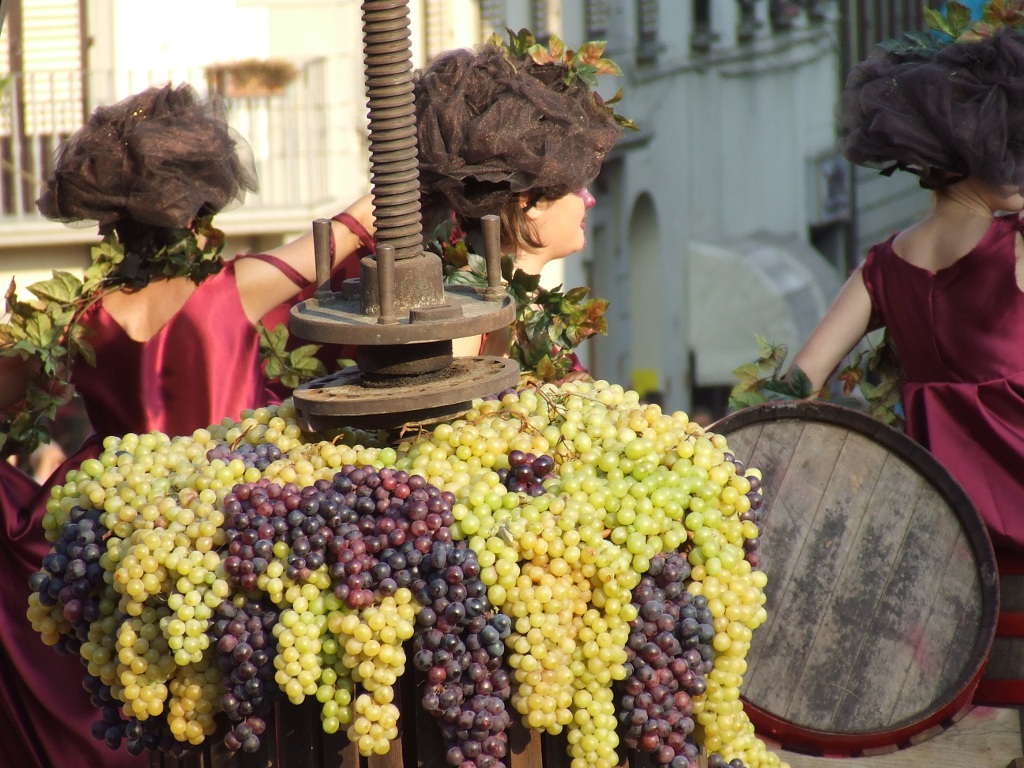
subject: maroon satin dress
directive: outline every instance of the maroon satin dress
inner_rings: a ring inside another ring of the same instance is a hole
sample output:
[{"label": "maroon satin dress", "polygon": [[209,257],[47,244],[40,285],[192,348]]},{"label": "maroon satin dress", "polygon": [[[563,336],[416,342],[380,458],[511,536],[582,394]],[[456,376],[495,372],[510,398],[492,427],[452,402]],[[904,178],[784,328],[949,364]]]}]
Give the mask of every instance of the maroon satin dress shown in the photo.
[{"label": "maroon satin dress", "polygon": [[1015,243],[1020,223],[1015,215],[995,218],[981,241],[963,258],[934,274],[901,259],[892,249],[892,238],[871,248],[862,270],[873,308],[872,327],[886,326],[898,350],[906,378],[902,391],[907,433],[926,447],[963,487],[986,523],[995,546],[1024,553],[1024,317],[1024,294],[1017,284]]},{"label": "maroon satin dress", "polygon": [[[73,369],[73,380],[84,401],[90,420],[99,435],[160,431],[171,435],[186,434],[228,416],[236,418],[243,409],[267,403],[266,384],[259,365],[259,340],[256,328],[245,316],[235,282],[233,265],[229,263],[221,272],[203,282],[165,326],[145,343],[131,340],[99,303],[82,319],[97,356],[96,368],[81,360]],[[0,582],[0,687],[0,720],[13,738],[3,738],[3,764],[27,768],[77,768],[94,765],[115,768],[148,765],[148,756],[132,757],[123,749],[113,751],[89,733],[98,715],[80,684],[86,670],[77,658],[61,656],[43,644],[25,616],[29,592],[27,581],[49,549],[40,526],[50,485],[61,483],[67,470],[100,453],[101,440],[95,436],[61,467],[43,488],[7,464],[0,466],[0,505],[4,514],[0,547],[4,577]]]},{"label": "maroon satin dress", "polygon": [[[98,303],[83,319],[96,354],[96,367],[80,360],[73,370],[73,380],[98,436],[160,431],[170,435],[187,435],[225,417],[237,418],[242,410],[281,401],[279,395],[269,388],[260,368],[258,331],[245,315],[237,289],[233,263],[203,282],[165,326],[146,342],[133,341]],[[43,643],[26,618],[29,576],[38,569],[50,546],[43,536],[42,520],[51,485],[62,483],[67,470],[102,452],[101,439],[95,435],[41,487],[8,463],[0,461],[0,680],[0,766],[15,768],[139,768],[150,765],[148,755],[133,757],[123,749],[113,751],[89,733],[99,714],[80,685],[86,670],[77,657],[61,656]],[[302,276],[272,255],[256,254],[238,258],[259,258],[277,267],[300,288],[312,289]],[[290,302],[267,314],[263,322],[271,326],[287,318]],[[358,252],[343,259],[336,271],[358,274]]]}]

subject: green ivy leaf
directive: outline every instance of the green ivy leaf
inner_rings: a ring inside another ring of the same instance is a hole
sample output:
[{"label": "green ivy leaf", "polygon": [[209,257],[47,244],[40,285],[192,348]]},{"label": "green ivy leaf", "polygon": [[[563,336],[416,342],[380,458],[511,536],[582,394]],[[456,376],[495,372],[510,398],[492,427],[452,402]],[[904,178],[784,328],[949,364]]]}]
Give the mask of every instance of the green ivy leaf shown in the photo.
[{"label": "green ivy leaf", "polygon": [[955,38],[952,27],[946,17],[940,10],[934,8],[926,7],[922,9],[925,22],[927,27],[931,29],[951,37]]},{"label": "green ivy leaf", "polygon": [[813,387],[809,378],[802,369],[795,365],[793,365],[789,373],[789,377],[790,389],[797,398],[810,398],[814,393]]},{"label": "green ivy leaf", "polygon": [[534,275],[527,273],[522,270],[517,269],[514,274],[511,281],[512,285],[528,293],[532,293],[537,291],[540,285],[540,275]]},{"label": "green ivy leaf", "polygon": [[53,331],[53,327],[51,319],[45,314],[40,312],[27,319],[24,328],[27,340],[41,348],[48,346],[52,339]]},{"label": "green ivy leaf", "polygon": [[561,300],[564,310],[583,301],[589,293],[589,288],[583,286],[571,289],[563,294]]},{"label": "green ivy leaf", "polygon": [[527,28],[521,29],[518,33],[514,33],[510,28],[506,28],[509,38],[509,46],[510,51],[515,58],[524,59],[529,55],[529,50],[538,43],[535,37]]},{"label": "green ivy leaf", "polygon": [[81,298],[83,285],[82,281],[67,271],[54,271],[51,279],[34,283],[27,288],[32,294],[45,301],[50,301],[65,305],[72,304]]},{"label": "green ivy leaf", "polygon": [[757,343],[759,355],[759,363],[762,370],[772,370],[776,376],[780,373],[788,352],[787,346],[783,344],[773,344],[760,335],[756,335],[755,338]]},{"label": "green ivy leaf", "polygon": [[84,338],[84,331],[80,327],[75,329],[77,332],[74,338],[74,345],[84,360],[92,367],[96,367],[96,354],[92,345]]},{"label": "green ivy leaf", "polygon": [[572,71],[591,88],[595,88],[598,86],[597,73],[597,67],[589,64],[580,64]]},{"label": "green ivy leaf", "polygon": [[565,43],[558,35],[552,34],[549,43],[549,52],[550,56],[553,61],[564,61],[566,53]]},{"label": "green ivy leaf", "polygon": [[537,374],[543,381],[557,381],[560,377],[559,370],[548,356],[544,356],[537,364],[535,368]]},{"label": "green ivy leaf", "polygon": [[737,391],[734,389],[729,398],[728,404],[730,409],[737,410],[748,407],[752,407],[767,402],[767,397],[757,390],[743,391]]},{"label": "green ivy leaf", "polygon": [[444,255],[454,271],[460,270],[469,265],[469,253],[464,241],[460,241],[453,245],[446,246],[444,250]]},{"label": "green ivy leaf", "polygon": [[960,37],[971,25],[972,12],[971,8],[956,0],[949,0],[946,4],[946,16],[948,20],[951,31],[950,36],[955,39]]}]

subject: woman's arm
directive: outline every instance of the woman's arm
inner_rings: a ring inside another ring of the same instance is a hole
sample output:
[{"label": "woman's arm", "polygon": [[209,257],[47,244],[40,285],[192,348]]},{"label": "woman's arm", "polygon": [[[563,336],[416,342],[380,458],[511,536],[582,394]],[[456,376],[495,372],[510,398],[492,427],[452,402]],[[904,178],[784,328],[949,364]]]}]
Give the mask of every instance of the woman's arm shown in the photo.
[{"label": "woman's arm", "polygon": [[850,277],[820,322],[794,358],[792,367],[798,367],[809,378],[814,391],[821,389],[839,364],[867,332],[871,314],[871,301],[859,267]]},{"label": "woman's arm", "polygon": [[[254,258],[238,260],[235,268],[239,294],[247,317],[255,323],[261,319],[267,312],[296,295],[300,289],[275,266]],[[291,266],[310,282],[316,278],[313,235],[311,231],[302,237],[268,252]],[[361,245],[359,236],[342,223],[331,220],[335,246],[335,268],[346,258],[355,253]],[[375,230],[372,197],[368,193],[345,210],[372,235]]]}]

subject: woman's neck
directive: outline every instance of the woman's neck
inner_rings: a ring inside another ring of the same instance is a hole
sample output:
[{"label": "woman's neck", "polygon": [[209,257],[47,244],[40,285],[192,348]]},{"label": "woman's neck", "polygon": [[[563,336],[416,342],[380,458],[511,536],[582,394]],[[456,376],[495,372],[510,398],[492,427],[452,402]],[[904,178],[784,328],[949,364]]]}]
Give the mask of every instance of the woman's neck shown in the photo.
[{"label": "woman's neck", "polygon": [[993,195],[990,189],[982,184],[971,179],[967,179],[951,186],[936,195],[934,210],[936,215],[953,217],[974,216],[989,219],[1001,210],[993,206]]},{"label": "woman's neck", "polygon": [[520,249],[517,253],[515,259],[515,266],[520,269],[529,274],[539,275],[542,271],[548,260],[540,253]]}]

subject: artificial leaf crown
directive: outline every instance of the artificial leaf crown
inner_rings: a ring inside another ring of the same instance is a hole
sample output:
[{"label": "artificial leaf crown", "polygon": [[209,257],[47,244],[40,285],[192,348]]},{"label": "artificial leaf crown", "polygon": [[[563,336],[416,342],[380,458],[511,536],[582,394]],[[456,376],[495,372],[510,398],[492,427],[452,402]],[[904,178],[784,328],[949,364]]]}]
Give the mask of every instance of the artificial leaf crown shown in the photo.
[{"label": "artificial leaf crown", "polygon": [[991,0],[983,7],[981,19],[972,21],[972,11],[968,6],[956,0],[950,0],[943,11],[928,7],[923,9],[924,19],[929,31],[906,34],[902,37],[882,42],[879,46],[892,53],[908,56],[930,57],[950,43],[962,43],[979,42],[991,37],[1003,29],[1024,30],[1024,0]]},{"label": "artificial leaf crown", "polygon": [[[548,46],[539,43],[533,33],[525,28],[516,33],[511,29],[507,29],[509,40],[507,44],[497,33],[491,35],[488,44],[503,49],[512,60],[524,61],[529,60],[538,65],[560,65],[566,67],[562,79],[566,86],[572,86],[579,79],[591,88],[597,88],[599,75],[609,74],[618,76],[622,74],[621,68],[610,59],[603,56],[607,41],[587,41],[576,50],[567,47],[562,39],[556,35],[551,35]],[[605,107],[618,125],[633,130],[639,130],[638,126],[630,119],[616,113],[613,106],[621,100],[623,93],[621,87],[613,97],[604,101]]]}]

